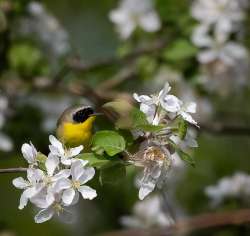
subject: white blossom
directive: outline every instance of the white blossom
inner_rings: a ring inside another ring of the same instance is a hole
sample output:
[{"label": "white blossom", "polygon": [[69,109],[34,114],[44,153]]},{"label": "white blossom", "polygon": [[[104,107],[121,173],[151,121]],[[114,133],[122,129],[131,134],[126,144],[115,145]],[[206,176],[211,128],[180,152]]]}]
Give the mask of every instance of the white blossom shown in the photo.
[{"label": "white blossom", "polygon": [[36,149],[32,143],[28,144],[26,143],[22,145],[21,149],[23,156],[27,162],[31,165],[37,165],[37,157],[38,153]]},{"label": "white blossom", "polygon": [[152,0],[121,0],[120,4],[118,8],[110,12],[109,17],[112,22],[116,24],[118,31],[122,39],[127,39],[133,32],[138,26],[146,32],[154,32],[160,29],[161,23],[158,15],[156,11],[154,10]]},{"label": "white blossom", "polygon": [[138,152],[136,156],[132,161],[136,166],[143,167],[143,172],[141,177],[137,180],[137,184],[139,188],[139,199],[142,200],[148,195],[157,187],[161,188],[164,183],[166,179],[167,173],[171,164],[172,161],[171,156],[169,152],[166,148],[162,146],[158,146],[154,145],[155,146],[150,146],[145,148],[145,149],[140,152]]},{"label": "white blossom", "polygon": [[39,207],[41,210],[35,215],[34,219],[36,223],[43,223],[49,220],[55,215],[60,216],[58,217],[66,219],[65,224],[66,222],[68,223],[72,220],[73,216],[71,212],[67,210],[67,206],[65,206],[61,200],[61,193],[50,192],[50,198],[48,198],[48,193],[45,189],[37,195],[31,199],[32,203]]},{"label": "white blossom", "polygon": [[52,135],[50,135],[49,138],[51,145],[49,145],[50,153],[52,155],[59,157],[61,161],[61,163],[67,166],[71,165],[74,160],[74,157],[78,155],[83,149],[83,146],[81,145],[77,147],[71,148],[65,148],[61,142]]},{"label": "white blossom", "polygon": [[[149,96],[145,95],[139,95],[135,93],[133,95],[135,100],[140,103],[140,110],[145,113],[145,114],[147,118],[148,122],[154,125],[158,125],[161,121],[166,115],[171,119],[175,118],[178,114],[179,115],[185,120],[192,124],[197,125],[197,123],[192,117],[189,113],[195,113],[196,111],[196,104],[193,102],[187,103],[183,103],[180,99],[173,95],[169,94],[171,88],[170,86],[167,82],[164,87],[159,93],[158,95],[153,95]],[[164,113],[167,112],[167,114]]]},{"label": "white blossom", "polygon": [[78,199],[79,197],[79,193],[77,192],[80,192],[83,198],[91,200],[97,196],[96,191],[90,187],[85,185],[85,183],[92,179],[95,175],[95,171],[93,167],[86,167],[87,161],[83,162],[79,160],[80,161],[75,161],[71,166],[71,174],[72,178],[70,180],[68,179],[62,179],[57,183],[55,187],[56,191],[61,190],[63,190],[62,197],[62,202],[66,205],[71,205],[74,199]]},{"label": "white blossom", "polygon": [[30,167],[27,171],[27,180],[20,177],[13,180],[13,185],[17,188],[24,190],[20,199],[19,209],[23,209],[29,201],[34,205],[41,209],[35,217],[35,223],[42,223],[50,219],[55,215],[58,215],[62,218],[66,218],[67,223],[72,217],[72,215],[66,208],[78,202],[80,192],[83,198],[91,200],[97,196],[97,194],[95,190],[84,184],[94,177],[95,171],[93,167],[88,167],[87,165],[88,161],[72,158],[80,153],[83,148],[82,146],[76,148],[66,149],[54,136],[50,135],[49,138],[51,143],[49,146],[50,152],[47,156],[37,151],[33,144],[23,144],[22,149],[23,156],[28,162]]},{"label": "white blossom", "polygon": [[247,59],[248,55],[247,50],[243,46],[236,42],[228,40],[228,36],[226,36],[220,31],[214,33],[214,35],[209,35],[208,33],[210,29],[208,25],[200,25],[195,29],[193,34],[192,39],[195,45],[203,48],[198,55],[198,59],[200,63],[205,64],[214,62],[218,60],[229,66],[236,65],[239,60],[243,59]]},{"label": "white blossom", "polygon": [[192,102],[185,104],[182,105],[180,109],[177,113],[178,114],[185,120],[188,122],[197,126],[197,123],[192,117],[189,113],[196,113],[196,103]]},{"label": "white blossom", "polygon": [[13,184],[16,188],[24,190],[20,198],[20,202],[19,207],[20,210],[24,208],[27,204],[29,199],[39,193],[43,187],[43,186],[40,181],[41,181],[43,177],[43,173],[40,169],[36,169],[30,168],[27,171],[27,180],[26,180],[21,177],[19,177],[13,180]]},{"label": "white blossom", "polygon": [[68,34],[55,17],[47,11],[47,9],[40,3],[36,1],[33,1],[28,4],[27,10],[29,14],[21,20],[20,27],[19,25],[19,30],[22,35],[26,35],[31,36],[36,40],[42,43],[47,52],[53,56],[58,57],[63,56],[68,53],[70,49],[69,38]]},{"label": "white blossom", "polygon": [[175,159],[179,160],[179,156],[176,151],[171,153],[169,146],[174,146],[174,149],[180,149],[185,153],[189,148],[193,148],[198,146],[194,136],[192,135],[190,130],[188,129],[184,137],[180,137],[180,134],[176,132],[178,128],[177,124],[183,120],[195,125],[198,126],[196,121],[190,115],[196,112],[196,104],[193,102],[184,102],[173,95],[169,94],[171,88],[167,82],[163,88],[158,94],[150,95],[152,96],[133,94],[135,100],[140,103],[140,110],[145,113],[146,116],[149,123],[153,125],[161,125],[163,128],[155,132],[140,132],[143,130],[139,130],[141,136],[145,135],[147,140],[141,144],[138,152],[130,156],[129,161],[135,165],[143,168],[143,176],[137,181],[137,185],[139,188],[139,199],[142,200],[156,188],[162,188],[166,181]]},{"label": "white blossom", "polygon": [[193,17],[199,21],[204,24],[214,24],[215,29],[217,32],[221,32],[230,33],[235,30],[235,24],[241,22],[244,18],[244,12],[238,0],[208,0],[210,1],[204,0],[195,0],[192,6],[191,13]]},{"label": "white blossom", "polygon": [[238,198],[245,199],[243,198],[249,199],[250,195],[250,177],[249,175],[242,172],[238,172],[233,175],[233,176],[221,178],[216,185],[206,187],[205,190],[206,195],[212,200],[212,205],[217,205],[221,203],[224,199],[229,198]]},{"label": "white blossom", "polygon": [[163,212],[160,197],[157,195],[153,195],[142,201],[136,202],[136,203],[133,208],[133,214],[130,216],[123,216],[120,220],[122,224],[126,227],[131,228],[140,228],[161,227],[165,227],[171,225],[173,222],[173,220],[167,213]]}]

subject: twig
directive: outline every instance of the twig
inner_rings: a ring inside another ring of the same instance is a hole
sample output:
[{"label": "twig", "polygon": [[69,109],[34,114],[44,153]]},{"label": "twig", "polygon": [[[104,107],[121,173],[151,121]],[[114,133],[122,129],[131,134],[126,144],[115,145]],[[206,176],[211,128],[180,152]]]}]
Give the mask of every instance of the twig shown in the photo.
[{"label": "twig", "polygon": [[236,211],[217,213],[209,213],[203,214],[186,219],[180,220],[171,226],[159,229],[145,230],[147,229],[136,229],[126,230],[108,233],[104,234],[106,236],[128,236],[132,235],[143,236],[162,236],[181,235],[198,230],[209,228],[224,226],[231,225],[238,225],[250,223],[250,209],[242,209]]},{"label": "twig", "polygon": [[5,173],[13,173],[26,172],[27,170],[27,168],[20,167],[18,168],[12,168],[0,169],[0,174]]},{"label": "twig", "polygon": [[137,58],[140,56],[154,53],[164,48],[166,45],[168,41],[164,39],[160,39],[154,43],[150,46],[136,49],[133,52],[126,55],[122,57],[117,57],[117,56],[100,60],[96,62],[88,64],[83,62],[81,62],[77,59],[75,59],[69,60],[68,65],[71,69],[80,71],[81,72],[86,72],[106,66],[123,64],[129,61]]}]

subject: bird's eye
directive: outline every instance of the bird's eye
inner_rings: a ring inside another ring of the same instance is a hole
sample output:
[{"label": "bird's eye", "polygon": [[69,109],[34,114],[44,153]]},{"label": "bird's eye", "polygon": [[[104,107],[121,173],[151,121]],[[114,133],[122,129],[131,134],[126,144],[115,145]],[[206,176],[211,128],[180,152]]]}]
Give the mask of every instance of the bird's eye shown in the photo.
[{"label": "bird's eye", "polygon": [[73,120],[77,123],[82,123],[87,120],[90,116],[91,115],[95,112],[94,111],[91,107],[86,107],[88,108],[84,108],[80,110],[79,110],[73,114]]}]

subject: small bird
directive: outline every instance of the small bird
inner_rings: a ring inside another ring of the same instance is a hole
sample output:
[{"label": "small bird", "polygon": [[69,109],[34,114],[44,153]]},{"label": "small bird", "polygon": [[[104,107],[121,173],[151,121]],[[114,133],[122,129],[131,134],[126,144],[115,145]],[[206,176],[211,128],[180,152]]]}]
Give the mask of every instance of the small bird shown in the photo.
[{"label": "small bird", "polygon": [[84,147],[88,147],[89,144],[92,136],[93,123],[95,120],[97,115],[99,115],[102,113],[95,113],[93,108],[90,106],[82,105],[80,106],[75,106],[67,108],[62,114],[58,120],[56,134],[60,141],[64,143],[64,145],[71,147],[75,147],[80,145],[84,145]]}]

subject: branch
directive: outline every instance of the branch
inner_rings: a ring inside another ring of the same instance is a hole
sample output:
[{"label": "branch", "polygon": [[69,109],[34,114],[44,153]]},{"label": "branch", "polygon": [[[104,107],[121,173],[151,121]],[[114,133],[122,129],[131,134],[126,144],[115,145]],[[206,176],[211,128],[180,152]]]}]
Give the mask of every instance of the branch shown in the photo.
[{"label": "branch", "polygon": [[18,168],[12,168],[0,169],[0,174],[7,173],[15,173],[26,172],[27,170],[27,168],[20,167]]},{"label": "branch", "polygon": [[152,44],[151,46],[144,47],[136,49],[132,52],[122,57],[119,57],[115,56],[110,58],[106,58],[93,63],[88,64],[88,63],[81,62],[77,59],[75,59],[69,60],[68,65],[71,69],[80,71],[81,72],[86,72],[106,66],[123,64],[129,61],[137,58],[143,55],[151,54],[156,52],[164,48],[166,45],[168,41],[164,39],[160,39]]},{"label": "branch", "polygon": [[207,213],[192,217],[188,219],[179,220],[174,224],[170,226],[164,228],[158,229],[136,229],[126,230],[108,233],[107,233],[102,236],[126,236],[135,235],[139,236],[158,235],[163,235],[167,236],[174,235],[181,235],[189,233],[194,231],[203,229],[223,226],[232,225],[238,225],[250,223],[250,209],[240,209],[242,210],[231,211],[233,212],[211,213]]}]

